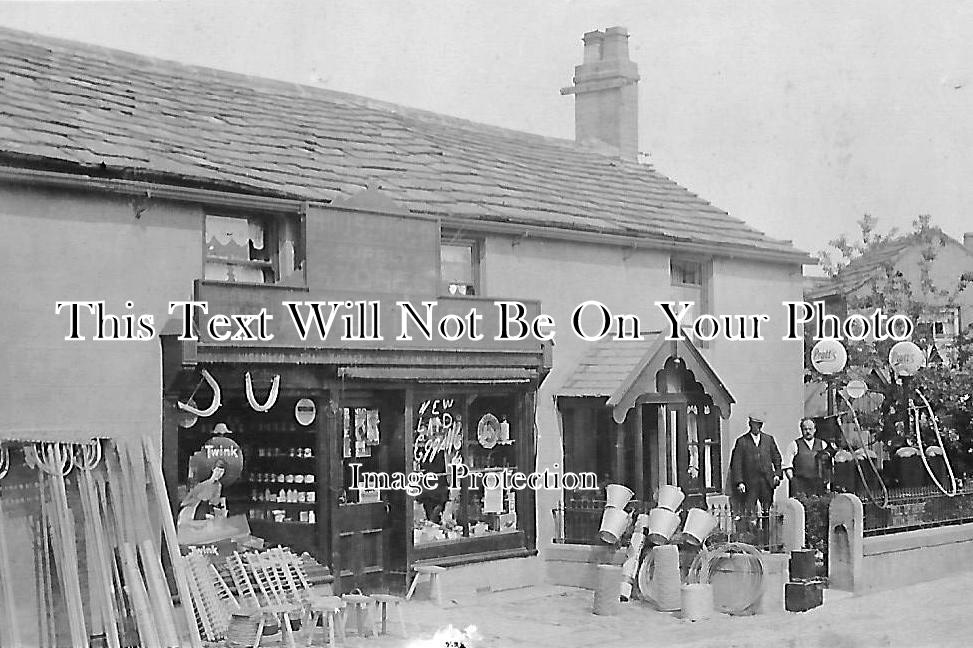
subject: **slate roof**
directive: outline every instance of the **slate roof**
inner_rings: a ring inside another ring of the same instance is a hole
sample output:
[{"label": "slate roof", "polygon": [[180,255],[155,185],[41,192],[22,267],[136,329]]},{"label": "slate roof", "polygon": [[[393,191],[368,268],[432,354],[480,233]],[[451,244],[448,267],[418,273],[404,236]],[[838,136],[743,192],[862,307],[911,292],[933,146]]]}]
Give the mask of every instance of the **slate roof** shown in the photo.
[{"label": "slate roof", "polygon": [[369,186],[378,187],[412,212],[441,216],[444,221],[474,219],[714,246],[729,254],[783,256],[796,262],[809,260],[788,242],[772,239],[679,186],[649,166],[623,161],[563,140],[494,127],[327,90],[176,63],[0,27],[0,163],[89,174],[114,172],[127,178],[319,201],[347,198]]},{"label": "slate roof", "polygon": [[569,396],[611,397],[644,359],[645,354],[656,344],[659,331],[646,333],[647,341],[606,341],[591,345],[558,391],[558,395]]}]

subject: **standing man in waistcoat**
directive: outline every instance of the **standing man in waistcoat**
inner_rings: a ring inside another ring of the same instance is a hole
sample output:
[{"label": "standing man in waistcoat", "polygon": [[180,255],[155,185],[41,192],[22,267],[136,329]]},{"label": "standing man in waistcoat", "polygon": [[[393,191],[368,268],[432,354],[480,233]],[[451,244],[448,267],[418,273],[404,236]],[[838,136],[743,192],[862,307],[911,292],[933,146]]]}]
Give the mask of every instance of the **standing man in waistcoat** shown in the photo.
[{"label": "standing man in waistcoat", "polygon": [[736,500],[741,506],[743,515],[748,516],[754,515],[756,503],[760,502],[764,515],[769,512],[773,497],[774,490],[780,481],[781,467],[781,456],[774,438],[762,431],[764,416],[759,413],[750,413],[748,420],[749,431],[736,440],[731,456],[730,469],[731,482]]},{"label": "standing man in waistcoat", "polygon": [[800,494],[807,495],[813,495],[820,494],[824,488],[819,474],[818,463],[819,454],[827,450],[827,444],[822,440],[815,437],[816,427],[814,421],[810,418],[803,418],[800,423],[801,437],[791,442],[784,451],[783,458],[783,470],[790,483],[790,496],[795,497]]}]

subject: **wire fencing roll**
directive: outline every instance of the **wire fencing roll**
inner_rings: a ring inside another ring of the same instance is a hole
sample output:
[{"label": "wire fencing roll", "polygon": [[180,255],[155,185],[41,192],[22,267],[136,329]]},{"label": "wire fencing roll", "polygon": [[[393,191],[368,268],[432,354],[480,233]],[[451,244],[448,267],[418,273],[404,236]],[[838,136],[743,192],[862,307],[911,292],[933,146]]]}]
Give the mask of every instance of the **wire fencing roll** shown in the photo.
[{"label": "wire fencing roll", "polygon": [[735,556],[742,556],[745,569],[731,572],[742,575],[743,589],[738,591],[740,595],[732,601],[721,600],[714,588],[714,606],[718,611],[734,615],[745,614],[759,602],[765,590],[764,567],[761,555],[758,549],[746,543],[730,542],[711,550],[704,548],[697,556],[689,568],[688,579],[689,583],[712,584],[712,579],[726,561],[735,561]]}]

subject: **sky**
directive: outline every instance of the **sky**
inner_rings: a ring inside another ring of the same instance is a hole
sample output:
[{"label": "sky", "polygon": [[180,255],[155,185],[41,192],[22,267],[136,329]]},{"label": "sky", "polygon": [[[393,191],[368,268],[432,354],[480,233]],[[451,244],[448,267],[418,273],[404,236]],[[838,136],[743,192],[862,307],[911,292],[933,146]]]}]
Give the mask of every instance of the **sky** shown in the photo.
[{"label": "sky", "polygon": [[655,168],[717,206],[775,238],[792,240],[797,247],[815,254],[837,235],[857,233],[856,221],[866,212],[879,219],[879,227],[908,231],[915,216],[925,213],[957,240],[973,230],[973,2],[872,1],[669,1],[481,0],[260,1],[0,2],[0,25],[196,64],[326,87],[514,129],[573,139],[574,98],[559,95],[581,61],[583,32],[618,25],[629,29],[631,58],[639,65],[639,145]]}]

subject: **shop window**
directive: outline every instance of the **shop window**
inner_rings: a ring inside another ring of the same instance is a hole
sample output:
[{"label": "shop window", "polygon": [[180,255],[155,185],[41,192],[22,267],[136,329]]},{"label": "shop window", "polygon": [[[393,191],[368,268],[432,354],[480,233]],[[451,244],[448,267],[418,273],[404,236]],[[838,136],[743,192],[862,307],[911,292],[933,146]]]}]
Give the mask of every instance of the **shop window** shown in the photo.
[{"label": "shop window", "polygon": [[[413,470],[440,476],[436,488],[426,490],[414,499],[414,544],[424,544],[516,532],[518,525],[515,490],[507,488],[503,475],[517,469],[517,444],[522,438],[514,417],[517,400],[511,396],[490,396],[458,393],[421,402],[417,408],[413,463]],[[450,475],[458,476],[461,469],[469,472],[468,477],[451,483]]]},{"label": "shop window", "polygon": [[284,216],[206,214],[205,220],[205,267],[204,276],[205,280],[258,284],[288,283],[301,280],[303,276],[304,252],[300,218]]},{"label": "shop window", "polygon": [[440,248],[441,274],[442,291],[444,295],[463,295],[470,296],[479,294],[479,245],[474,241],[453,239],[449,240],[443,239]]}]

